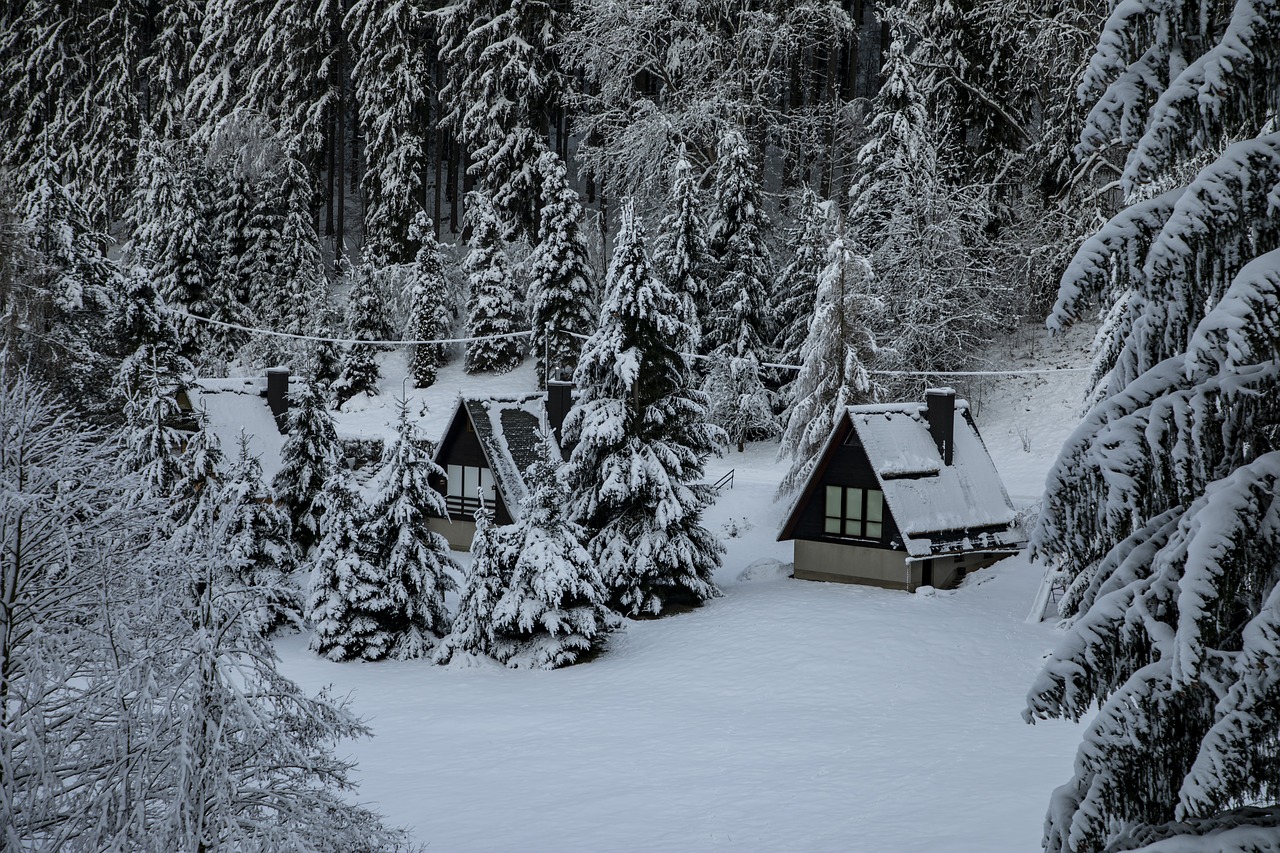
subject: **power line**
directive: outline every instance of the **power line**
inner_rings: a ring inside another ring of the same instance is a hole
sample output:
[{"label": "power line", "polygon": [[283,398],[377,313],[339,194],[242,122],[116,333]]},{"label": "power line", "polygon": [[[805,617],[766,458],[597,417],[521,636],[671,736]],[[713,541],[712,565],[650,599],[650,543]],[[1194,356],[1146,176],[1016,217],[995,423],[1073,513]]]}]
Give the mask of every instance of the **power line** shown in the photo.
[{"label": "power line", "polygon": [[[230,323],[166,308],[171,315],[199,322],[244,332],[304,341],[353,345],[357,344],[380,347],[391,347],[415,345],[442,345],[504,339],[533,335],[533,330],[526,330],[494,335],[432,340],[381,340],[375,341],[296,334]],[[976,371],[906,371],[868,370],[869,375],[907,377],[983,377],[1029,375],[1042,375],[1087,372],[1093,369],[1088,367],[1062,368]],[[803,366],[768,362],[762,362],[759,366],[774,369],[799,370]],[[556,329],[551,330],[582,340],[590,339],[588,335]],[[683,357],[708,361],[712,356],[684,352]]]},{"label": "power line", "polygon": [[327,337],[290,333],[230,323],[166,308],[170,314],[199,322],[244,332],[297,340],[316,342],[389,347],[415,345],[440,345],[504,339],[532,335],[532,330],[492,335],[447,339],[423,340],[368,340]]}]

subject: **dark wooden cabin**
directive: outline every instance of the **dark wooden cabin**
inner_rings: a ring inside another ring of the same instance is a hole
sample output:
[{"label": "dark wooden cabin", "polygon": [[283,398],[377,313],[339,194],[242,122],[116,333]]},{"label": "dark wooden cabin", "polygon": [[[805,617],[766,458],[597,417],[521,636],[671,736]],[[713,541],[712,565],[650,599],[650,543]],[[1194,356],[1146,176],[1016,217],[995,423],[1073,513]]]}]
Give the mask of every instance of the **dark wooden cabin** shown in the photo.
[{"label": "dark wooden cabin", "polygon": [[969,571],[983,567],[1023,548],[1026,540],[1014,524],[1016,512],[969,413],[968,404],[947,388],[927,391],[926,402],[849,407],[840,418],[782,528],[778,540],[795,540],[795,578],[856,583],[910,590],[923,586],[952,586]]},{"label": "dark wooden cabin", "polygon": [[433,485],[445,496],[448,518],[429,519],[430,528],[444,535],[454,550],[469,550],[476,529],[474,517],[482,502],[494,513],[494,524],[509,524],[515,521],[526,493],[524,474],[540,455],[545,430],[551,429],[553,446],[559,447],[559,431],[571,401],[571,386],[552,382],[547,396],[539,393],[521,395],[460,398],[433,458],[444,472],[444,478]]}]

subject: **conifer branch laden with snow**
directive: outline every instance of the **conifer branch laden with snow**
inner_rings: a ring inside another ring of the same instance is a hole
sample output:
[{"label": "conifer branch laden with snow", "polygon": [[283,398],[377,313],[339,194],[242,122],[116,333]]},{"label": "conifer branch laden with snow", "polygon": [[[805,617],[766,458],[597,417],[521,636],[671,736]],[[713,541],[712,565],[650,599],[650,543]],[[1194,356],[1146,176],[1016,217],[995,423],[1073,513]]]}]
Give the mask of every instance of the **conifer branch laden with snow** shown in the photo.
[{"label": "conifer branch laden with snow", "polygon": [[[1068,323],[1093,296],[1114,316],[1094,406],[1063,449],[1050,478],[1032,550],[1072,579],[1060,607],[1071,628],[1031,689],[1024,717],[1080,719],[1097,703],[1099,712],[1084,734],[1073,777],[1051,798],[1044,841],[1048,851],[1125,849],[1166,839],[1193,849],[1250,849],[1253,828],[1272,838],[1280,804],[1273,757],[1280,693],[1268,675],[1280,651],[1273,621],[1280,556],[1276,423],[1280,422],[1280,371],[1275,364],[1277,262],[1280,246],[1269,190],[1277,181],[1276,137],[1256,106],[1274,89],[1279,27],[1275,13],[1245,0],[1208,13],[1194,4],[1159,5],[1139,1],[1114,7],[1081,92],[1097,101],[1078,151],[1082,157],[1117,140],[1128,151],[1125,186],[1138,200],[1083,245],[1062,284],[1054,325]],[[1174,181],[1183,188],[1155,193]]]},{"label": "conifer branch laden with snow", "polygon": [[[419,246],[412,265],[405,295],[410,310],[409,337],[415,340],[438,340],[448,338],[453,322],[453,315],[449,307],[448,287],[441,250],[435,238],[431,221],[425,214],[419,213],[409,228],[409,238]],[[414,347],[409,369],[418,388],[428,387],[434,383],[439,369],[446,361],[446,347],[436,344],[419,344]]]},{"label": "conifer branch laden with snow", "polygon": [[[509,261],[502,240],[502,231],[497,212],[486,196],[478,192],[468,194],[468,212],[471,228],[470,249],[462,266],[468,282],[467,311],[467,337],[480,337],[518,332],[522,327],[523,313]],[[490,371],[500,373],[510,371],[523,360],[523,341],[515,336],[490,340],[469,342],[466,347],[465,366],[468,372]]]},{"label": "conifer branch laden with snow", "polygon": [[565,475],[573,500],[573,518],[587,529],[591,556],[599,563],[614,609],[629,616],[657,615],[673,604],[697,605],[719,594],[711,580],[723,548],[701,524],[701,513],[713,499],[712,489],[702,481],[705,458],[721,449],[725,434],[706,420],[707,397],[692,387],[688,368],[677,346],[690,338],[678,301],[650,269],[643,232],[629,203],[624,205],[618,240],[610,266],[600,326],[586,343],[574,378],[579,396],[564,425],[565,441],[575,442]]}]

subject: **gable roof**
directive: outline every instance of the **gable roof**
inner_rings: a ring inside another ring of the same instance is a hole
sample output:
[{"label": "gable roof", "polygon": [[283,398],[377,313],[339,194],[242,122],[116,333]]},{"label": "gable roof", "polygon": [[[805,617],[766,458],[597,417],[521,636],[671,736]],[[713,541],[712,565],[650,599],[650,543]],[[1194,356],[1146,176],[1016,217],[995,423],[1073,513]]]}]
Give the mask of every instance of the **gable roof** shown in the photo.
[{"label": "gable roof", "polygon": [[230,378],[196,379],[188,389],[188,395],[193,409],[207,417],[210,430],[218,437],[224,454],[229,459],[235,459],[241,428],[246,433],[251,454],[257,456],[262,466],[264,479],[269,483],[281,466],[281,451],[287,437],[280,432],[266,400],[266,377]]},{"label": "gable roof", "polygon": [[[542,393],[519,395],[476,397],[460,397],[446,434],[459,416],[469,419],[493,476],[496,487],[511,518],[517,518],[527,490],[523,475],[539,457],[546,417],[546,400]],[[439,465],[444,441],[436,447],[435,460]]]},{"label": "gable roof", "polygon": [[992,460],[970,416],[967,401],[956,400],[952,464],[946,466],[928,428],[925,403],[849,406],[837,423],[783,527],[778,539],[790,538],[796,522],[814,494],[819,478],[840,446],[853,432],[864,450],[901,535],[909,558],[923,559],[932,556],[977,551],[1017,551],[1026,543],[1021,533],[1011,527],[1017,514]]}]

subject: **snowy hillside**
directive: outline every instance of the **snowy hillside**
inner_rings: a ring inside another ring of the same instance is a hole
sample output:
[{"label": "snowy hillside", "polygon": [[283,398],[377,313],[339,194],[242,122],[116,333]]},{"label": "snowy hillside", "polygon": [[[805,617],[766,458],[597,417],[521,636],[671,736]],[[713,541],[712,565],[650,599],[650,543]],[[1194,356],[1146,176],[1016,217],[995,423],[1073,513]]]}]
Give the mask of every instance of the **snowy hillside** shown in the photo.
[{"label": "snowy hillside", "polygon": [[[774,541],[787,505],[772,500],[786,466],[774,462],[775,444],[757,443],[709,464],[709,479],[734,469],[734,482],[707,515],[708,528],[724,537],[728,551],[717,581],[725,595],[698,611],[655,621],[628,622],[598,660],[557,672],[508,671],[491,662],[336,664],[316,658],[299,635],[280,641],[284,671],[311,690],[332,683],[372,725],[377,737],[354,745],[362,780],[359,795],[436,850],[723,850],[1020,851],[1038,846],[1048,792],[1067,777],[1080,731],[1066,722],[1026,726],[1019,717],[1027,688],[1056,635],[1053,627],[1024,622],[1041,575],[1020,556],[975,574],[959,590],[923,595],[788,579],[791,543]],[[1076,421],[1081,373],[987,381],[978,424],[1019,505],[1034,498],[1061,439]],[[501,377],[468,377],[451,365],[434,388],[409,394],[428,436],[442,432],[457,391],[504,393],[532,388],[529,367]],[[388,433],[391,395],[401,384],[387,379],[384,394],[339,417],[340,432],[367,435]],[[1079,340],[1038,343],[1043,352],[1023,360],[1035,366],[1079,366]],[[397,364],[386,364],[385,375],[402,376]]]}]

